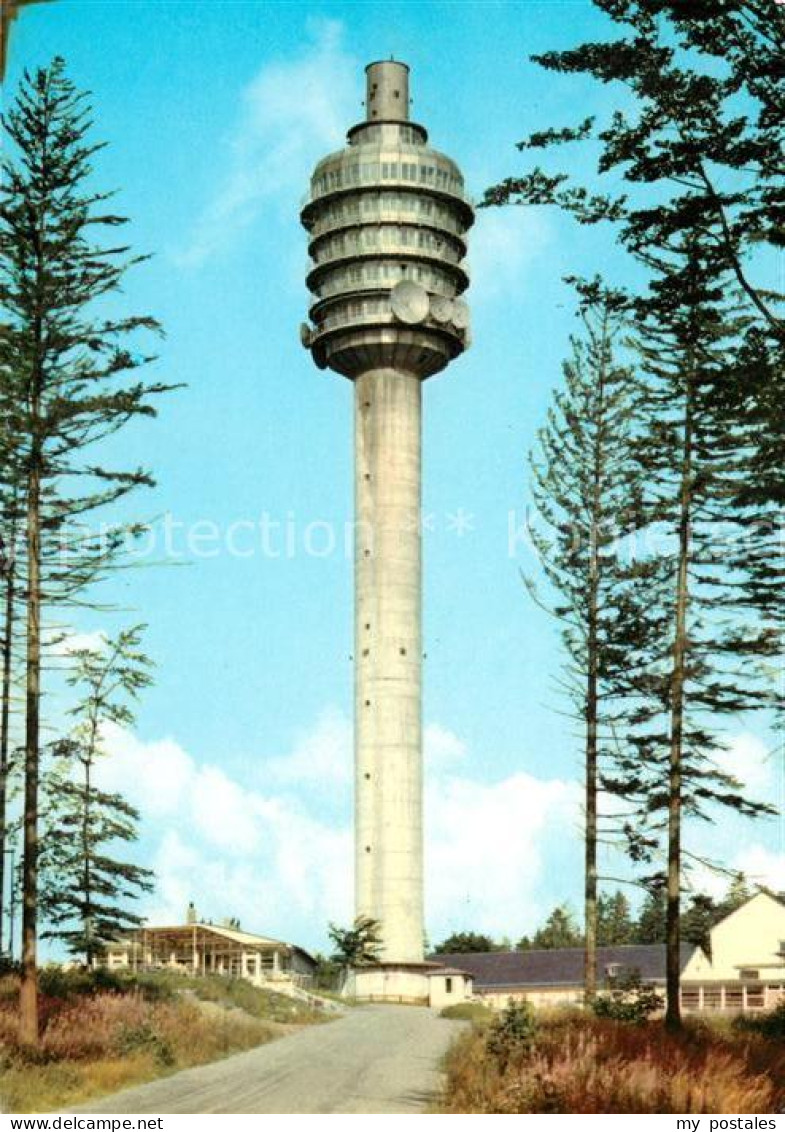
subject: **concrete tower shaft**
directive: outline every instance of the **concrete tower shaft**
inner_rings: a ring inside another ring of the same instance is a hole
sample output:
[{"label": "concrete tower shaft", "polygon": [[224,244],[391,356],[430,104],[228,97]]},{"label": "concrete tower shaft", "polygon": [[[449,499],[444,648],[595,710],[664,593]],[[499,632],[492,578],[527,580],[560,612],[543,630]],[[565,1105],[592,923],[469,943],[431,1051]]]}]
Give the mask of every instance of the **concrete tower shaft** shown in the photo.
[{"label": "concrete tower shaft", "polygon": [[421,381],[418,375],[380,368],[361,375],[355,382],[355,491],[356,513],[355,606],[355,869],[357,912],[379,920],[383,928],[383,958],[414,963],[423,959],[422,699],[421,579]]},{"label": "concrete tower shaft", "polygon": [[366,120],[349,129],[347,146],[317,163],[300,218],[309,235],[308,286],[313,296],[309,322],[302,325],[301,336],[319,367],[331,369],[353,379],[355,406],[355,496],[357,529],[355,553],[355,783],[357,912],[381,921],[384,960],[389,967],[423,962],[422,698],[421,429],[422,380],[440,371],[468,346],[468,309],[461,297],[469,282],[463,261],[473,213],[456,163],[429,146],[425,128],[409,121],[408,66],[390,61],[367,66]]}]

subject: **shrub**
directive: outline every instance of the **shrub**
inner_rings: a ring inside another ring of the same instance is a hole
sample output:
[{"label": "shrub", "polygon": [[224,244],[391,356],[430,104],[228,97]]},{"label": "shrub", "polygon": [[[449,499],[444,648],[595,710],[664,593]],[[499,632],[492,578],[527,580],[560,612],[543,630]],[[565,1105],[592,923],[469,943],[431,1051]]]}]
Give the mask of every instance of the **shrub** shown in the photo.
[{"label": "shrub", "polygon": [[653,1015],[658,1013],[664,1008],[664,999],[651,984],[643,983],[639,974],[633,973],[616,979],[607,993],[597,996],[592,1003],[593,1013],[600,1018],[607,1018],[640,1026]]},{"label": "shrub", "polygon": [[498,1019],[493,1022],[488,1031],[486,1042],[486,1048],[503,1070],[512,1060],[517,1060],[530,1050],[536,1031],[536,1024],[534,1012],[530,1003],[526,1001],[518,1002],[510,999],[507,1006]]},{"label": "shrub", "polygon": [[40,992],[50,997],[61,999],[90,996],[103,992],[122,994],[137,992],[150,1001],[166,1000],[172,997],[174,992],[172,980],[165,975],[127,971],[110,971],[104,968],[66,968],[51,966],[42,969],[39,978]]},{"label": "shrub", "polygon": [[150,1020],[146,1019],[142,1022],[134,1025],[122,1025],[115,1038],[115,1047],[118,1054],[122,1056],[132,1055],[136,1053],[149,1053],[159,1066],[166,1068],[176,1065],[176,1057],[171,1045],[152,1025]]},{"label": "shrub", "polygon": [[739,1015],[734,1018],[733,1025],[734,1030],[740,1033],[750,1033],[762,1035],[763,1037],[785,1042],[785,1001],[767,1013],[753,1015]]},{"label": "shrub", "polygon": [[682,1034],[667,1034],[658,1022],[633,1026],[588,1014],[555,1016],[540,1018],[528,1052],[504,1064],[489,1050],[483,1034],[473,1031],[461,1035],[446,1058],[447,1082],[439,1111],[458,1113],[679,1113],[778,1112],[785,1106],[785,1048],[758,1035],[716,1031],[713,1027],[688,1025]]},{"label": "shrub", "polygon": [[469,1002],[462,1002],[453,1004],[443,1008],[440,1013],[441,1017],[449,1019],[470,1021],[474,1026],[484,1027],[492,1023],[495,1017],[493,1010],[484,1004]]}]

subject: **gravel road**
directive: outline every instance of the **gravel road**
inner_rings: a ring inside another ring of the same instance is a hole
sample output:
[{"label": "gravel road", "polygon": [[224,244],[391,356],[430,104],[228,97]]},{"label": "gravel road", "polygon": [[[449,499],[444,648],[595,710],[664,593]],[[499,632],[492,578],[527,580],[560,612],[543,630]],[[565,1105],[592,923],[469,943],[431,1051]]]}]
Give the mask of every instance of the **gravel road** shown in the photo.
[{"label": "gravel road", "polygon": [[334,1022],[309,1027],[262,1047],[115,1094],[71,1111],[89,1113],[136,1114],[213,1113],[250,1113],[269,1114],[314,1113],[377,1114],[423,1112],[440,1083],[439,1061],[462,1024],[440,1018],[427,1008],[372,1005],[352,1009]]}]

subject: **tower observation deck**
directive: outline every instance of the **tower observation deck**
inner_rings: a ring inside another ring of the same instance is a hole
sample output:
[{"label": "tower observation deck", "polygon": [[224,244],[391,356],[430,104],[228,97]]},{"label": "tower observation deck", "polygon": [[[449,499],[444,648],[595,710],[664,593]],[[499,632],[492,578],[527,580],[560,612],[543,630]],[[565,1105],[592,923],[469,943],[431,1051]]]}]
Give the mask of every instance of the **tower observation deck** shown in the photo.
[{"label": "tower observation deck", "polygon": [[355,839],[356,911],[380,921],[385,964],[417,964],[423,959],[421,535],[421,380],[439,372],[469,345],[469,310],[462,296],[470,282],[463,262],[473,213],[458,165],[428,144],[427,130],[409,120],[409,68],[392,60],[367,66],[366,120],[348,130],[348,146],[318,161],[300,217],[309,239],[308,287],[314,299],[300,333],[316,364],[353,379],[355,406]]}]

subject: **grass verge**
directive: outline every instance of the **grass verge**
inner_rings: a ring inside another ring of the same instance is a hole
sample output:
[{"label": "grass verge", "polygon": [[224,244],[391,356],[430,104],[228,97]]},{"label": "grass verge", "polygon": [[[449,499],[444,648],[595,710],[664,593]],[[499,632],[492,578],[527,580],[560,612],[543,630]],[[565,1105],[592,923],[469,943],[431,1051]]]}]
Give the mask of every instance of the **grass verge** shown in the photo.
[{"label": "grass verge", "polygon": [[667,1035],[659,1022],[636,1026],[566,1011],[536,1018],[534,1033],[526,1043],[505,1049],[496,1024],[483,1030],[473,1029],[458,1038],[446,1058],[446,1085],[437,1111],[462,1114],[485,1113],[693,1113],[698,1114],[775,1113],[785,1108],[785,1047],[762,1032],[752,1032],[737,1026],[716,1028],[704,1022],[690,1022],[681,1035]]},{"label": "grass verge", "polygon": [[[42,1029],[40,1045],[32,1051],[18,1045],[17,978],[9,975],[0,980],[0,1107],[7,1113],[43,1112],[65,1108],[92,1098],[263,1044],[286,1032],[282,1023],[292,1026],[325,1020],[325,1015],[291,999],[237,980],[209,978],[199,980],[163,975],[132,976],[53,971],[42,973],[41,1017]],[[211,1003],[215,1009],[206,1010],[199,1000]]]}]

